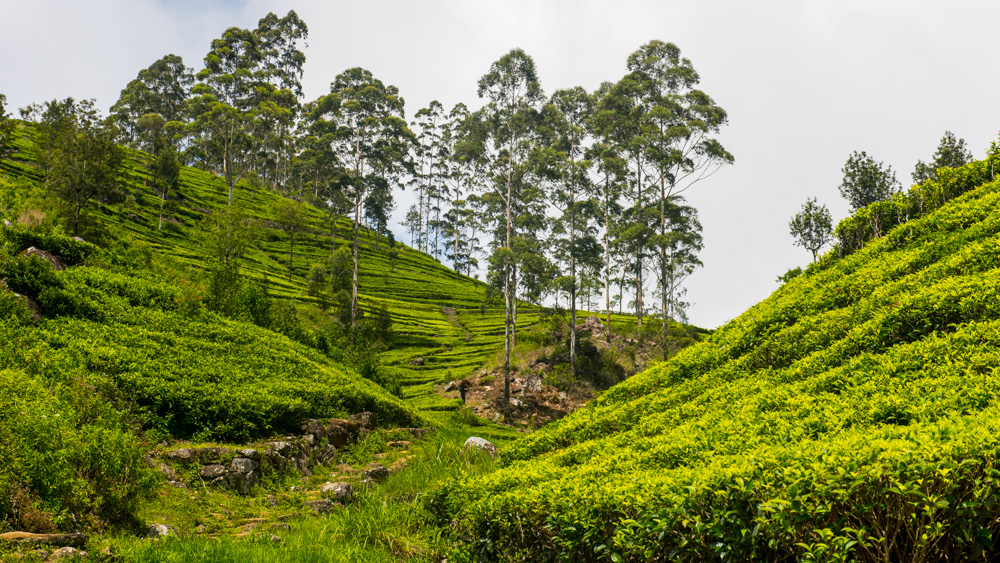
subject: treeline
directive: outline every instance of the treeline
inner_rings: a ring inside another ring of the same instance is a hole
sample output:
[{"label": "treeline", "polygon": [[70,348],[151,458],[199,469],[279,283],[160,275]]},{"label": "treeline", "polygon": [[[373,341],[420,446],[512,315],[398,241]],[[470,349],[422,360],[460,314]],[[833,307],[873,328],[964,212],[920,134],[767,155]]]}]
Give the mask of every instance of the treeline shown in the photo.
[{"label": "treeline", "polygon": [[[676,45],[651,40],[628,57],[624,76],[591,92],[581,86],[544,93],[531,56],[516,48],[493,63],[477,84],[483,107],[473,111],[461,103],[448,110],[436,101],[417,111],[408,123],[400,91],[361,68],[351,68],[334,77],[328,94],[306,102],[301,86],[308,28],[293,10],[283,17],[267,14],[254,29],[230,28],[212,42],[199,72],[187,67],[180,57],[169,54],[142,71],[125,87],[107,119],[97,120],[92,102],[52,101],[22,109],[22,118],[39,124],[42,139],[65,121],[102,139],[111,138],[145,152],[148,181],[166,204],[176,187],[180,163],[216,172],[227,182],[230,204],[239,185],[268,189],[325,207],[354,221],[349,324],[357,323],[358,229],[365,224],[379,236],[387,234],[396,192],[410,188],[417,200],[404,219],[412,244],[470,276],[484,262],[490,283],[505,299],[508,352],[516,341],[518,301],[565,303],[571,315],[571,363],[575,353],[576,306],[582,294],[590,302],[603,291],[605,311],[632,309],[640,327],[646,314],[660,315],[666,340],[668,321],[685,319],[684,280],[700,265],[701,229],[696,210],[684,202],[683,191],[734,159],[714,137],[727,121],[726,112],[697,87],[700,76]],[[77,231],[80,213],[95,195],[85,191],[75,196],[78,210],[72,230]],[[121,155],[114,153],[103,159],[112,174]],[[85,180],[69,184],[95,186],[102,183]]]}]

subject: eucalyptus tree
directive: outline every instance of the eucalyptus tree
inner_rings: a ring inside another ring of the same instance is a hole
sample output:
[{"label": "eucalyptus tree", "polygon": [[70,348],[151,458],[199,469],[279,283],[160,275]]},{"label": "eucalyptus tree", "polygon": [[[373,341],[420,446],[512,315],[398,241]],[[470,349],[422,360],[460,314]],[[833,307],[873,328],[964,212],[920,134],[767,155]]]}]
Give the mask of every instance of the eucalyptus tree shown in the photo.
[{"label": "eucalyptus tree", "polygon": [[594,97],[581,87],[557,90],[551,97],[545,112],[545,129],[548,134],[552,156],[548,160],[553,170],[553,180],[550,184],[549,201],[559,213],[554,222],[558,255],[568,262],[567,286],[570,308],[570,372],[576,374],[576,311],[579,282],[577,267],[578,262],[592,263],[600,258],[591,223],[597,212],[597,202],[593,197],[593,187],[587,174],[593,162],[585,158],[588,127],[594,113],[595,103]]},{"label": "eucalyptus tree", "polygon": [[944,167],[957,168],[966,164],[972,160],[972,153],[968,150],[965,140],[958,138],[950,131],[946,131],[940,141],[936,151],[928,164],[918,159],[912,177],[913,183],[920,183],[927,180],[937,180],[937,169]]},{"label": "eucalyptus tree", "polygon": [[143,115],[156,114],[163,119],[165,124],[172,123],[167,129],[180,130],[187,119],[187,103],[194,77],[191,69],[185,66],[182,57],[172,54],[168,54],[139,72],[136,79],[132,80],[121,92],[118,101],[112,106],[110,111],[126,143],[136,147],[140,140],[139,120]]},{"label": "eucalyptus tree", "polygon": [[279,227],[288,235],[290,245],[288,271],[288,280],[292,281],[293,271],[294,247],[295,240],[299,233],[304,232],[306,227],[307,211],[306,205],[302,202],[298,202],[289,199],[283,201],[278,208],[276,217]]},{"label": "eucalyptus tree", "polygon": [[428,106],[417,111],[412,126],[416,137],[415,152],[417,168],[415,176],[418,199],[418,210],[420,217],[420,250],[429,253],[437,254],[437,244],[431,244],[432,214],[436,200],[438,212],[440,209],[440,201],[443,182],[442,166],[446,164],[447,158],[442,129],[445,118],[444,108],[440,102],[433,100]]},{"label": "eucalyptus tree", "polygon": [[601,94],[592,123],[596,134],[620,156],[625,165],[628,181],[623,187],[622,195],[631,205],[622,212],[627,221],[616,232],[617,243],[628,249],[632,256],[630,271],[635,291],[635,312],[638,328],[642,326],[644,307],[644,270],[653,231],[647,206],[652,197],[652,186],[647,178],[646,169],[649,165],[647,158],[647,140],[652,132],[652,125],[647,118],[648,103],[643,86],[644,76],[637,72],[631,72],[614,84],[601,86]]},{"label": "eucalyptus tree", "polygon": [[317,100],[309,117],[312,129],[330,140],[329,149],[344,169],[342,188],[353,209],[353,268],[351,306],[351,327],[355,326],[358,319],[359,228],[362,221],[362,209],[370,193],[392,181],[408,165],[406,157],[414,140],[414,135],[407,126],[404,116],[404,102],[395,86],[386,86],[365,69],[352,67],[337,76],[331,85],[330,93]]},{"label": "eucalyptus tree", "polygon": [[461,127],[463,138],[461,155],[475,161],[492,197],[483,201],[498,203],[498,236],[493,240],[496,247],[491,262],[493,267],[499,270],[505,303],[504,343],[505,403],[509,414],[510,384],[510,355],[516,339],[517,291],[517,259],[512,243],[517,234],[517,218],[524,210],[525,190],[524,181],[529,172],[527,162],[531,152],[541,104],[544,96],[537,77],[534,61],[522,49],[514,49],[493,63],[488,72],[478,81],[478,96],[489,101],[487,105],[464,120]]},{"label": "eucalyptus tree", "polygon": [[252,30],[234,27],[227,29],[219,39],[213,40],[210,50],[204,59],[205,67],[197,76],[199,83],[192,88],[189,110],[193,118],[191,128],[196,134],[194,152],[204,166],[220,169],[229,189],[229,204],[231,204],[235,184],[252,171],[264,171],[270,151],[275,165],[273,180],[277,184],[281,168],[288,159],[287,136],[298,110],[299,85],[304,57],[297,45],[308,34],[305,26],[292,11],[287,17],[279,19],[270,14],[261,20],[258,29]]},{"label": "eucalyptus tree", "polygon": [[733,157],[714,137],[727,122],[727,113],[706,94],[696,88],[700,78],[688,59],[681,56],[680,50],[675,44],[654,40],[643,45],[628,57],[627,68],[637,82],[645,111],[643,133],[637,140],[643,149],[652,174],[647,176],[658,189],[658,230],[650,239],[650,243],[657,253],[660,273],[658,281],[663,319],[661,338],[665,347],[668,324],[682,308],[679,299],[679,284],[699,263],[696,252],[701,246],[700,227],[693,209],[684,205],[676,198],[695,184],[712,175],[724,165],[733,163]]},{"label": "eucalyptus tree", "polygon": [[[622,207],[619,202],[627,177],[627,164],[619,155],[613,146],[597,141],[588,149],[589,159],[594,162],[598,178],[594,184],[595,188],[598,214],[604,218],[604,242],[603,246],[605,266],[604,273],[606,324],[605,335],[606,341],[610,343],[612,329],[611,321],[612,301],[611,294],[612,272],[611,263],[614,250],[612,237],[613,229],[613,221],[617,221],[622,213]],[[619,290],[619,302],[622,300]]]},{"label": "eucalyptus tree", "polygon": [[136,124],[139,137],[140,146],[148,155],[144,162],[149,177],[152,181],[153,189],[161,197],[157,230],[162,230],[163,216],[166,198],[170,190],[177,188],[179,184],[180,166],[177,150],[171,142],[166,130],[166,121],[159,113],[149,113],[139,118]]},{"label": "eucalyptus tree", "polygon": [[6,156],[10,149],[8,148],[14,131],[15,125],[6,110],[5,106],[7,102],[6,96],[0,92],[0,157]]}]

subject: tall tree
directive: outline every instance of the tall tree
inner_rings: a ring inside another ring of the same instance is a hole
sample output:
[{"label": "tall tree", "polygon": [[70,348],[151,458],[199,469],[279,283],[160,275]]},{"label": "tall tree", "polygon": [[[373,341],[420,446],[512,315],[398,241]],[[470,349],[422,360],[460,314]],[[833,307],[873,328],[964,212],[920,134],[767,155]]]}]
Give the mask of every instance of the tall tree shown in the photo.
[{"label": "tall tree", "polygon": [[627,66],[639,84],[646,114],[643,118],[648,124],[639,140],[654,173],[649,177],[658,187],[658,232],[649,240],[658,253],[662,319],[662,337],[665,354],[668,323],[679,309],[678,283],[689,275],[692,268],[700,264],[695,253],[700,247],[700,224],[692,216],[693,210],[675,199],[697,182],[710,176],[723,165],[733,163],[733,158],[714,137],[727,120],[727,113],[706,94],[696,88],[699,76],[688,59],[682,57],[677,45],[654,40],[642,46],[629,57]]},{"label": "tall tree", "polygon": [[965,140],[957,138],[952,132],[946,131],[940,141],[936,151],[928,164],[918,159],[912,177],[914,183],[920,183],[924,181],[937,179],[937,170],[944,167],[957,168],[963,166],[972,160],[972,153],[968,150]]},{"label": "tall tree", "polygon": [[833,226],[832,217],[828,208],[818,203],[816,198],[809,198],[802,206],[800,211],[793,216],[789,224],[790,233],[795,239],[795,245],[801,246],[810,251],[815,262],[821,249],[832,241],[832,232]]},{"label": "tall tree", "polygon": [[137,78],[131,81],[121,92],[119,99],[111,108],[111,115],[116,122],[125,141],[134,146],[139,142],[139,119],[146,114],[157,114],[162,117],[165,123],[175,122],[179,124],[186,121],[187,101],[194,78],[191,69],[186,67],[181,56],[169,54],[139,72]]},{"label": "tall tree", "polygon": [[588,172],[592,162],[585,158],[585,142],[588,135],[588,124],[592,119],[595,103],[594,97],[581,87],[555,91],[551,98],[546,113],[546,129],[549,133],[553,157],[550,161],[554,168],[550,202],[560,213],[555,222],[556,233],[564,235],[565,245],[559,245],[559,253],[568,263],[567,289],[569,294],[570,312],[570,367],[572,375],[576,373],[576,343],[577,339],[576,322],[577,296],[579,288],[578,263],[590,264],[600,256],[594,251],[598,246],[590,224],[597,210],[597,203],[592,197],[592,186],[589,180]]},{"label": "tall tree", "polygon": [[343,185],[345,194],[353,205],[353,272],[351,306],[351,327],[358,321],[358,303],[359,229],[362,219],[362,208],[370,193],[394,179],[406,165],[405,157],[414,138],[404,119],[404,102],[395,86],[386,86],[365,69],[352,68],[338,75],[332,84],[330,93],[317,101],[309,118],[313,123],[312,128],[326,135],[330,142],[329,148],[345,169]]},{"label": "tall tree", "polygon": [[305,224],[307,216],[307,209],[305,203],[291,200],[284,200],[279,207],[277,211],[277,222],[281,229],[288,235],[290,244],[289,260],[288,271],[289,281],[292,280],[293,271],[294,245],[296,237],[305,230]]},{"label": "tall tree", "polygon": [[853,151],[842,169],[844,176],[839,189],[841,194],[850,204],[853,212],[872,203],[890,199],[893,194],[901,189],[900,185],[891,166],[885,165],[881,162],[877,162],[864,151]]},{"label": "tall tree", "polygon": [[6,156],[10,149],[8,148],[11,140],[15,125],[6,110],[5,106],[7,102],[6,96],[0,92],[0,157]]},{"label": "tall tree", "polygon": [[124,150],[115,142],[117,131],[113,126],[100,119],[91,101],[75,106],[70,99],[72,110],[69,120],[60,124],[59,128],[47,133],[51,149],[49,173],[47,183],[49,190],[66,204],[73,235],[79,234],[82,212],[91,200],[107,197],[117,192],[120,186],[118,176],[125,162]]},{"label": "tall tree", "polygon": [[510,355],[516,339],[517,289],[517,265],[512,243],[517,233],[517,218],[523,207],[523,181],[528,172],[526,163],[533,147],[531,141],[537,126],[539,107],[544,95],[540,86],[533,60],[522,49],[514,49],[492,64],[488,72],[478,81],[478,96],[488,100],[488,104],[463,124],[464,133],[473,138],[474,151],[489,180],[493,193],[502,207],[503,227],[499,241],[503,246],[495,250],[493,264],[502,271],[502,286],[505,300],[504,395],[506,411],[509,415],[510,395]]},{"label": "tall tree", "polygon": [[589,148],[590,159],[596,163],[596,167],[599,177],[595,185],[597,193],[598,213],[604,218],[604,243],[603,247],[605,263],[605,297],[606,327],[605,332],[606,342],[610,343],[612,329],[611,320],[612,303],[611,290],[612,277],[611,260],[613,251],[612,238],[612,220],[621,216],[622,209],[619,201],[625,183],[627,179],[627,163],[618,155],[613,146],[601,142],[597,142]]},{"label": "tall tree", "polygon": [[177,188],[179,183],[180,167],[177,151],[171,143],[166,132],[166,123],[163,117],[157,113],[151,113],[140,117],[136,124],[141,148],[147,151],[145,167],[150,178],[154,189],[161,199],[158,223],[158,230],[162,230],[163,215],[166,198],[169,191]]}]

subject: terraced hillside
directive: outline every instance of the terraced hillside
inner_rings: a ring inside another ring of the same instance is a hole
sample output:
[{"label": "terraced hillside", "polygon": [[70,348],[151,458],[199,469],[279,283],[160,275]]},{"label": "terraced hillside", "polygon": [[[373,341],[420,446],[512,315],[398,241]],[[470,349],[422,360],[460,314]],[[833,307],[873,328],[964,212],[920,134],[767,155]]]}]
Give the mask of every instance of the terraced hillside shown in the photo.
[{"label": "terraced hillside", "polygon": [[962,169],[941,171],[938,182],[927,182],[888,202],[871,205],[837,227],[841,246],[701,343],[609,390],[590,405],[504,449],[505,469],[440,491],[435,503],[439,516],[458,530],[465,557],[483,560],[638,561],[768,560],[773,561],[913,561],[996,560],[999,549],[1000,457],[1000,187],[987,163],[975,162]]}]

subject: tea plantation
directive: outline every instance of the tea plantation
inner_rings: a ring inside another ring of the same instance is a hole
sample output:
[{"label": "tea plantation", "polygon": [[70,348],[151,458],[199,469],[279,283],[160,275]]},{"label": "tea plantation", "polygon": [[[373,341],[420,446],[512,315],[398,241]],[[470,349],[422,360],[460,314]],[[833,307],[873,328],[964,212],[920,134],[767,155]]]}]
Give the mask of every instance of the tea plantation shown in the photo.
[{"label": "tea plantation", "polygon": [[839,225],[841,246],[701,343],[609,390],[583,409],[516,442],[504,450],[505,468],[470,482],[457,482],[437,494],[434,505],[439,518],[457,528],[464,558],[479,560],[622,561],[847,561],[993,560],[997,557],[1000,435],[1000,186],[985,163],[976,162],[860,212]]}]

